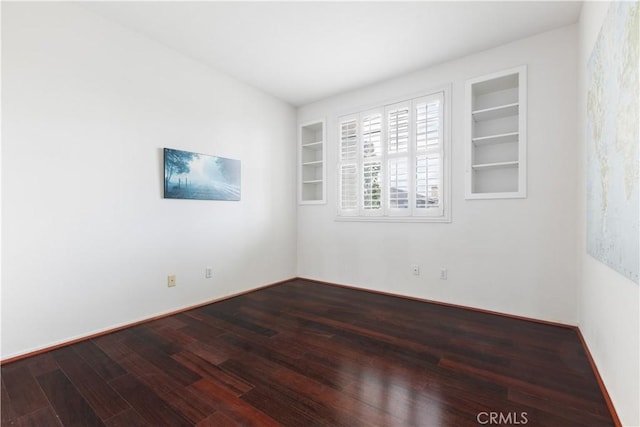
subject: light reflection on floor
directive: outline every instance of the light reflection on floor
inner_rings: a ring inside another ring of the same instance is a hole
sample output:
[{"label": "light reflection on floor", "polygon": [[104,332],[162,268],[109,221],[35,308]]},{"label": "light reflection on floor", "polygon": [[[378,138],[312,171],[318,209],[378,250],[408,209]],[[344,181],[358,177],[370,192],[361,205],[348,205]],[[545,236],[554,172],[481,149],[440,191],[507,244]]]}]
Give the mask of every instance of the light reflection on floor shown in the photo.
[{"label": "light reflection on floor", "polygon": [[360,365],[344,360],[340,369],[340,373],[350,373],[350,375],[339,375],[343,392],[347,392],[362,403],[359,413],[370,413],[373,408],[379,408],[385,411],[391,421],[395,421],[399,425],[426,426],[438,426],[443,424],[439,395],[440,391],[437,384],[424,384],[424,379],[420,380],[398,367],[386,365],[377,367],[373,359],[370,365]]}]

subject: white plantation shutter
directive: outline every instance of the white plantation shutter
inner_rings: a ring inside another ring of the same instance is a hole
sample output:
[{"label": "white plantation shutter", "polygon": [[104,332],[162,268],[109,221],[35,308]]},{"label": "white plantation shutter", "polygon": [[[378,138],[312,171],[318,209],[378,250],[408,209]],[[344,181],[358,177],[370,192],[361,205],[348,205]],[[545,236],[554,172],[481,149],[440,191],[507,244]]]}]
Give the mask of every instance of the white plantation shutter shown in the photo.
[{"label": "white plantation shutter", "polygon": [[341,185],[340,190],[340,211],[350,211],[357,212],[358,208],[358,200],[357,185],[358,169],[356,164],[348,164],[340,166],[340,181]]},{"label": "white plantation shutter", "polygon": [[364,162],[363,167],[363,202],[362,206],[364,215],[373,215],[381,212],[382,204],[382,193],[381,188],[382,184],[382,165],[380,161],[375,161],[371,162]]},{"label": "white plantation shutter", "polygon": [[360,145],[362,156],[362,179],[361,183],[362,197],[361,214],[366,216],[381,215],[383,211],[383,192],[382,157],[383,153],[382,146],[382,124],[383,116],[381,110],[374,110],[361,115],[361,145]]},{"label": "white plantation shutter", "polygon": [[356,116],[343,117],[340,123],[340,153],[339,176],[339,212],[343,215],[357,215],[359,209],[358,202],[358,121]]},{"label": "white plantation shutter", "polygon": [[444,107],[445,91],[386,106],[381,108],[339,118],[339,162],[338,167],[339,183],[338,211],[340,216],[375,217],[431,217],[430,221],[446,221],[443,196],[444,172]]},{"label": "white plantation shutter", "polygon": [[382,116],[379,112],[374,112],[363,116],[361,124],[362,132],[362,152],[364,158],[380,157],[382,153]]},{"label": "white plantation shutter", "polygon": [[416,133],[415,180],[416,186],[414,206],[414,215],[441,216],[443,212],[442,197],[442,180],[443,130],[443,94],[439,93],[430,96],[419,98],[413,101],[416,119]]},{"label": "white plantation shutter", "polygon": [[406,153],[409,148],[409,131],[410,109],[408,105],[402,105],[395,108],[387,108],[387,124],[388,122],[387,145],[389,154],[398,153]]},{"label": "white plantation shutter", "polygon": [[440,193],[441,171],[439,155],[431,158],[426,155],[417,155],[416,160],[416,210],[422,211],[431,210],[437,213],[440,209],[442,203]]},{"label": "white plantation shutter", "polygon": [[410,207],[409,197],[410,193],[409,180],[409,163],[407,157],[389,159],[387,172],[388,178],[388,207],[390,210],[395,209],[400,209],[408,211]]},{"label": "white plantation shutter", "polygon": [[347,161],[356,162],[357,160],[357,147],[358,143],[357,134],[357,121],[355,118],[341,122],[340,127],[340,147],[341,153],[340,158],[342,162],[349,162]]},{"label": "white plantation shutter", "polygon": [[428,168],[427,166],[428,160],[427,156],[421,155],[416,157],[416,208],[419,209],[423,207],[427,203],[428,191],[428,183],[427,174]]},{"label": "white plantation shutter", "polygon": [[387,195],[387,215],[391,216],[404,215],[409,215],[411,210],[411,192],[410,171],[411,125],[411,102],[403,102],[385,107],[386,127],[387,183],[386,189]]}]

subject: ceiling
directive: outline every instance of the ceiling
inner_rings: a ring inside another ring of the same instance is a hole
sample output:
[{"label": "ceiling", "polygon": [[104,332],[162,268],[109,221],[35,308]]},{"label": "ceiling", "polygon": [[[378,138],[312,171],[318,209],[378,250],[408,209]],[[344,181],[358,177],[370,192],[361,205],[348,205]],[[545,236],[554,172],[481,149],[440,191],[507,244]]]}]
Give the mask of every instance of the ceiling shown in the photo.
[{"label": "ceiling", "polygon": [[338,93],[351,90],[549,30],[577,22],[582,3],[554,1],[494,2],[473,1],[433,2],[215,2],[154,1],[150,2],[83,2],[82,6],[102,16],[149,37],[195,59],[296,106],[301,106]]}]

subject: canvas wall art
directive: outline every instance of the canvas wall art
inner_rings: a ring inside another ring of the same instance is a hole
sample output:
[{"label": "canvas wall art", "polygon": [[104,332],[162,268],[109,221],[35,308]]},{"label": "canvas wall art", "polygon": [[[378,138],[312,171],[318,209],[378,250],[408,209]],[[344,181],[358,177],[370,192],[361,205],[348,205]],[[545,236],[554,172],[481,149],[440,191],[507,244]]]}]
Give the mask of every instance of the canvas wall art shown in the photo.
[{"label": "canvas wall art", "polygon": [[164,147],[164,198],[176,199],[220,200],[239,201],[241,194],[241,162],[237,160],[179,150]]},{"label": "canvas wall art", "polygon": [[640,35],[638,2],[612,2],[587,65],[587,209],[587,250],[589,254],[637,283],[640,266],[640,247],[639,154],[640,150],[639,115],[639,39]]}]

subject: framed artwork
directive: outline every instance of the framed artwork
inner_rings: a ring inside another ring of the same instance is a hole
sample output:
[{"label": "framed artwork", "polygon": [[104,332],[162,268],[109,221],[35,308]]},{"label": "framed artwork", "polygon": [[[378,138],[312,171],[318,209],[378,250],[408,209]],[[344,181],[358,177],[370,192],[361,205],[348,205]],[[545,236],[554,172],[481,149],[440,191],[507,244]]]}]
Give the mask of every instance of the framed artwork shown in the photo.
[{"label": "framed artwork", "polygon": [[241,162],[238,160],[167,148],[164,148],[164,199],[186,199],[209,200],[239,201],[241,196]]}]

